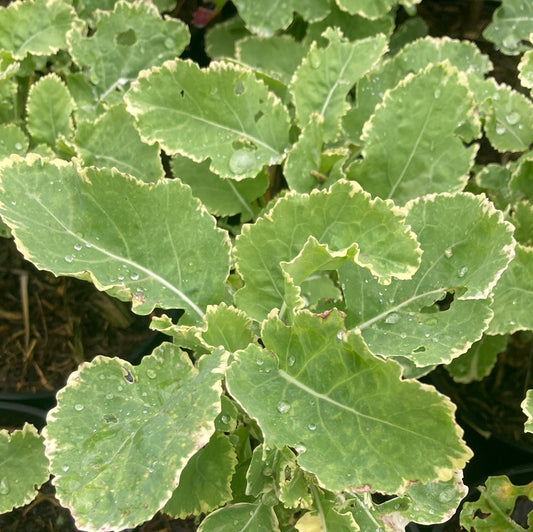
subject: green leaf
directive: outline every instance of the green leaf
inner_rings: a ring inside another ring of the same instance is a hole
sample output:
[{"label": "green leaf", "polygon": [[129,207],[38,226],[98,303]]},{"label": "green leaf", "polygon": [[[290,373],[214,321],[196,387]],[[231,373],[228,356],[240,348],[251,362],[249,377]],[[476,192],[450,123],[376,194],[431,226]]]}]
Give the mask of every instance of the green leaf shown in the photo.
[{"label": "green leaf", "polygon": [[363,126],[374,112],[377,105],[381,102],[386,91],[395,87],[406,75],[424,70],[430,65],[447,61],[460,71],[474,74],[481,77],[486,74],[492,69],[492,65],[487,56],[483,55],[475,45],[469,42],[450,39],[446,37],[442,38],[426,37],[408,44],[393,57],[385,61],[361,79],[356,88],[356,99],[355,106],[348,112],[343,121],[344,128],[350,139],[357,143],[362,133]]},{"label": "green leaf", "polygon": [[78,124],[75,139],[76,149],[84,164],[101,168],[116,168],[120,171],[131,175],[145,182],[154,182],[165,177],[159,154],[159,148],[156,144],[150,146],[142,142],[138,132],[134,126],[134,119],[125,109],[124,105],[118,105],[107,110],[94,121],[84,121]]},{"label": "green leaf", "polygon": [[[338,274],[346,301],[347,327],[358,329],[373,354],[389,357],[405,356],[418,367],[448,362],[468,350],[473,343],[480,339],[492,316],[489,296],[501,274],[513,256],[514,244],[511,225],[503,220],[503,215],[484,198],[467,193],[456,193],[425,196],[408,204],[406,222],[416,234],[423,252],[420,267],[411,280],[391,282],[388,286],[379,285],[367,271],[345,262]],[[454,298],[447,310],[440,310],[439,302],[447,295]]]},{"label": "green leaf", "polygon": [[33,425],[26,423],[21,430],[16,430],[11,433],[6,430],[0,430],[0,450],[1,462],[0,485],[0,513],[9,512],[15,507],[22,506],[32,501],[37,494],[37,489],[49,478],[48,461],[44,454],[44,441]]},{"label": "green leaf", "polygon": [[254,450],[246,476],[247,484],[246,493],[258,498],[263,493],[268,494],[273,491],[279,498],[286,508],[310,508],[312,504],[312,499],[310,491],[310,476],[305,474],[297,464],[295,454],[286,447],[267,450],[262,445],[258,445]]},{"label": "green leaf", "polygon": [[232,530],[262,532],[280,532],[278,521],[275,513],[272,507],[260,503],[239,503],[227,506],[211,513],[202,521],[197,532],[222,532]]},{"label": "green leaf", "polygon": [[501,6],[497,8],[493,15],[491,22],[483,32],[483,37],[487,40],[493,42],[499,49],[503,53],[509,55],[517,55],[531,47],[528,43],[533,26],[533,4],[527,0],[502,0]]},{"label": "green leaf", "polygon": [[361,530],[349,511],[340,512],[334,494],[326,493],[314,486],[313,489],[315,508],[309,512],[305,513],[294,525],[297,530],[301,532],[306,532],[310,530],[318,530],[326,532],[355,532]]},{"label": "green leaf", "polygon": [[114,90],[123,89],[135,78],[141,70],[158,65],[181,54],[189,41],[189,32],[184,23],[175,19],[162,19],[156,7],[151,2],[137,2],[133,3],[119,0],[114,7],[113,12],[97,10],[94,14],[96,21],[94,29],[88,37],[86,28],[73,29],[67,36],[70,52],[74,60],[79,66],[87,69],[90,80],[97,87],[98,97],[103,99]]},{"label": "green leaf", "polygon": [[165,513],[177,518],[185,518],[190,515],[197,515],[210,512],[228,502],[232,499],[232,493],[230,483],[237,461],[234,448],[228,437],[215,431],[208,443],[191,458],[181,473],[178,486],[163,509]]},{"label": "green leaf", "polygon": [[287,28],[293,19],[293,13],[295,12],[301,15],[304,20],[311,22],[322,19],[329,13],[330,9],[328,0],[273,0],[267,4],[263,3],[259,3],[254,0],[235,0],[235,4],[240,15],[245,22],[246,26],[254,33],[258,35],[267,37],[273,35],[276,30]]},{"label": "green leaf", "polygon": [[401,381],[399,367],[395,362],[379,360],[363,349],[353,335],[348,335],[348,343],[338,339],[344,328],[340,314],[334,311],[325,319],[303,311],[295,315],[292,327],[285,326],[274,314],[263,324],[262,339],[266,349],[253,345],[235,354],[235,360],[226,373],[228,390],[252,418],[256,419],[264,435],[266,446],[282,448],[285,444],[297,450],[299,466],[316,475],[321,486],[333,490],[373,490],[389,493],[405,490],[414,480],[425,481],[450,479],[454,469],[462,468],[471,454],[459,438],[460,430],[453,422],[452,415],[454,408],[448,400],[430,388],[415,381]]},{"label": "green leaf", "polygon": [[300,64],[305,54],[305,48],[291,37],[287,35],[281,35],[268,38],[253,36],[246,37],[238,41],[236,45],[236,58],[241,62],[277,80],[281,81],[284,85],[288,85],[292,76],[297,68]]},{"label": "green leaf", "polygon": [[244,348],[256,339],[252,329],[252,322],[248,316],[240,310],[222,303],[216,306],[208,306],[204,319],[204,326],[191,326],[175,325],[166,317],[153,319],[152,328],[159,330],[172,337],[175,344],[193,351],[198,354],[209,352],[214,348],[221,346],[229,352]]},{"label": "green leaf", "polygon": [[525,424],[525,432],[533,432],[533,390],[528,390],[526,393],[526,397],[521,404],[522,409],[526,416],[527,416],[527,420]]},{"label": "green leaf", "polygon": [[430,65],[420,73],[407,77],[395,88],[386,93],[382,103],[365,126],[363,134],[365,145],[363,149],[363,160],[351,166],[348,171],[348,176],[357,180],[370,194],[391,199],[400,204],[427,193],[461,191],[468,180],[468,173],[473,165],[478,146],[465,147],[457,129],[462,123],[467,122],[477,138],[480,134],[480,124],[474,112],[474,100],[465,82],[456,69],[447,64]]},{"label": "green leaf", "polygon": [[210,169],[218,175],[238,180],[255,176],[264,165],[278,163],[284,158],[284,150],[288,143],[289,118],[287,110],[273,94],[269,93],[264,83],[256,79],[252,72],[229,64],[212,62],[208,69],[202,70],[193,62],[177,60],[142,74],[125,97],[129,112],[135,116],[142,137],[149,142],[158,141],[168,154],[181,154],[199,162],[211,158]]},{"label": "green leaf", "polygon": [[296,112],[296,120],[300,127],[308,123],[311,113],[316,113],[324,117],[323,135],[325,141],[335,140],[340,131],[340,120],[349,108],[346,98],[347,94],[355,83],[369,70],[374,66],[386,49],[386,37],[382,35],[361,40],[352,43],[343,38],[338,29],[327,29],[323,35],[329,42],[327,48],[318,48],[315,42],[311,48],[292,78],[290,88],[293,95]]},{"label": "green leaf", "polygon": [[493,147],[500,151],[526,151],[533,142],[533,105],[528,98],[507,86],[499,85],[495,90],[490,101],[490,109],[484,125],[485,132]]},{"label": "green leaf", "polygon": [[226,57],[230,58],[235,57],[235,46],[237,41],[245,37],[250,36],[250,32],[245,28],[244,23],[240,17],[236,16],[221,23],[218,23],[211,28],[207,32],[205,37],[207,54],[213,59]]},{"label": "green leaf", "polygon": [[511,221],[515,227],[515,231],[514,235],[516,240],[521,244],[525,246],[533,247],[533,204],[526,201],[516,203],[513,207],[513,211]]},{"label": "green leaf", "polygon": [[533,89],[533,50],[528,50],[530,51],[525,52],[522,57],[518,66],[518,70],[519,72],[518,76],[521,82],[522,86]]},{"label": "green leaf", "polygon": [[74,107],[74,103],[65,85],[56,74],[50,74],[41,79],[31,87],[28,97],[27,106],[27,127],[32,139],[36,143],[44,142],[55,148],[58,139],[62,136],[69,139],[73,130],[71,116]]},{"label": "green leaf", "polygon": [[[397,2],[397,0],[335,0],[339,7],[350,14],[357,14],[370,19],[375,19],[387,14]],[[410,7],[420,2],[422,0],[404,0],[399,2],[407,7]]]},{"label": "green leaf", "polygon": [[175,155],[171,160],[170,164],[173,175],[191,187],[193,194],[201,200],[211,214],[221,216],[241,215],[241,222],[247,221],[255,217],[258,209],[251,204],[264,193],[268,187],[268,176],[266,172],[261,172],[258,176],[237,181],[222,178],[209,170],[210,164],[209,160],[198,163],[179,155]]},{"label": "green leaf", "polygon": [[78,168],[75,164],[56,161],[47,162],[33,156],[23,159],[13,156],[0,167],[0,185],[2,193],[0,212],[4,220],[12,229],[19,249],[39,268],[49,270],[58,275],[68,275],[91,280],[98,288],[124,300],[132,300],[134,312],[148,315],[156,305],[165,308],[187,308],[189,320],[200,321],[204,314],[202,309],[223,299],[225,291],[224,285],[229,269],[229,242],[226,232],[216,229],[214,220],[192,196],[189,188],[176,180],[161,181],[153,185],[143,183],[112,169]]},{"label": "green leaf", "polygon": [[28,150],[29,144],[28,138],[20,128],[14,124],[0,124],[0,159],[15,153],[23,155]]},{"label": "green leaf", "polygon": [[208,442],[214,430],[214,419],[220,410],[221,381],[224,361],[220,354],[214,353],[201,360],[198,369],[192,366],[187,354],[167,342],[143,359],[138,367],[120,359],[98,356],[90,363],[85,362],[69,378],[66,387],[57,393],[58,404],[49,414],[45,431],[46,453],[50,460],[57,496],[63,506],[71,510],[78,527],[102,530],[132,527],[148,519],[169,499],[189,459]]},{"label": "green leaf", "polygon": [[488,334],[510,334],[519,330],[533,330],[533,314],[528,310],[533,292],[533,248],[516,245],[516,255],[502,275],[494,290],[492,309],[494,313],[494,317],[488,328]]},{"label": "green leaf", "polygon": [[455,471],[453,476],[450,480],[444,481],[430,482],[426,484],[415,483],[408,488],[405,495],[409,502],[408,508],[400,513],[405,517],[407,521],[414,521],[421,524],[433,524],[447,521],[452,517],[461,501],[468,494],[468,488],[463,484],[461,471]]},{"label": "green leaf", "polygon": [[[533,501],[533,482],[523,486],[514,486],[507,477],[502,475],[488,478],[484,485],[477,488],[482,493],[478,501],[465,503],[460,516],[461,525],[469,530],[484,531],[488,532],[497,530],[522,532],[524,528],[512,519],[512,513],[518,497],[525,497]],[[527,522],[531,526],[531,517]]]},{"label": "green leaf", "polygon": [[288,152],[286,161],[284,167],[284,176],[290,188],[298,192],[307,193],[320,185],[323,178],[319,171],[322,157],[323,137],[323,131],[324,117],[318,114],[312,113],[307,124],[303,127],[297,142],[295,142]]},{"label": "green leaf", "polygon": [[28,0],[23,2],[13,2],[8,7],[0,9],[0,48],[9,51],[15,59],[23,59],[29,54],[47,56],[66,48],[66,34],[70,28],[79,23],[77,19],[73,7],[63,0]]},{"label": "green leaf", "polygon": [[456,382],[467,383],[477,380],[480,380],[489,375],[497,360],[497,355],[504,350],[507,342],[507,336],[503,335],[498,335],[492,336],[484,335],[481,339],[473,344],[469,350],[446,366],[447,370]]},{"label": "green leaf", "polygon": [[331,12],[323,19],[308,25],[306,35],[303,42],[304,46],[309,47],[314,40],[320,48],[327,45],[327,40],[322,34],[329,28],[338,28],[345,37],[350,41],[355,41],[380,34],[389,35],[392,33],[394,26],[394,20],[390,13],[383,17],[373,20],[356,15],[351,15],[344,11],[340,10],[338,6],[334,2],[331,6]]},{"label": "green leaf", "polygon": [[[338,268],[343,261],[350,260],[379,276],[382,283],[389,283],[392,276],[404,279],[412,276],[419,264],[419,250],[414,235],[404,226],[402,211],[390,204],[379,199],[372,199],[354,183],[339,181],[326,191],[314,191],[309,195],[289,193],[277,201],[269,212],[252,225],[246,225],[238,237],[234,253],[239,271],[245,283],[244,287],[235,294],[236,305],[256,320],[264,319],[272,308],[281,308],[284,298],[285,276],[281,267],[281,262],[287,262],[285,269],[290,269],[305,279],[304,270],[307,276],[322,268],[322,264],[312,263],[306,259],[318,254],[326,267],[329,260],[334,268]],[[305,213],[305,223],[302,223],[302,213]],[[268,278],[263,274],[268,270]]]},{"label": "green leaf", "polygon": [[79,16],[84,19],[91,19],[97,9],[104,11],[112,11],[114,7],[118,0],[72,0],[71,2],[74,6]]}]

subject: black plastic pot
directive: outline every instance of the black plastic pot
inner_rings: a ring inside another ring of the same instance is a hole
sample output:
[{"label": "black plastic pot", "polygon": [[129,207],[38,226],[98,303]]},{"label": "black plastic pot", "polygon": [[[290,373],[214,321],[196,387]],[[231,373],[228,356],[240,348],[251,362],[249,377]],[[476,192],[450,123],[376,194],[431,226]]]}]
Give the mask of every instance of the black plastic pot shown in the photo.
[{"label": "black plastic pot", "polygon": [[39,431],[45,426],[47,410],[12,401],[0,401],[0,428],[6,427],[9,428],[21,428],[27,422],[33,424]]}]

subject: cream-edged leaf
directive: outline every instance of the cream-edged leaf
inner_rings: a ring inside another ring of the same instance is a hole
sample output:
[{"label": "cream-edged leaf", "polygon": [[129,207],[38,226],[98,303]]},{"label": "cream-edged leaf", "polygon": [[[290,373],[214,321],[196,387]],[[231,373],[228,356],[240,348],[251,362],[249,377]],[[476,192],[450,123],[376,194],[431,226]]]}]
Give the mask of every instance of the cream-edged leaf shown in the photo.
[{"label": "cream-edged leaf", "polygon": [[219,176],[240,180],[257,175],[264,165],[279,163],[284,158],[284,151],[288,144],[289,119],[287,110],[281,103],[251,71],[224,63],[212,63],[208,69],[201,69],[193,62],[177,60],[165,63],[163,67],[144,72],[132,86],[125,98],[128,109],[135,117],[142,137],[149,142],[158,141],[168,154],[181,154],[199,162],[211,158],[210,169]]}]

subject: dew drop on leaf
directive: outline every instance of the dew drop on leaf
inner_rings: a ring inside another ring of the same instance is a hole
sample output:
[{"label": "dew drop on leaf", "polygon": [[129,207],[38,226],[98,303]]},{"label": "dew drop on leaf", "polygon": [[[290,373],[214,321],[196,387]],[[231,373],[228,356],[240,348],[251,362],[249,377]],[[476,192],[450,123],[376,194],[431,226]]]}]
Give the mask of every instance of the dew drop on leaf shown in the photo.
[{"label": "dew drop on leaf", "polygon": [[520,114],[516,112],[512,112],[506,116],[506,120],[508,124],[513,125],[517,124],[520,119]]},{"label": "dew drop on leaf", "polygon": [[84,408],[85,407],[81,404],[75,404],[74,409],[77,411],[82,411]]},{"label": "dew drop on leaf", "polygon": [[290,367],[294,366],[295,362],[295,357],[291,355],[287,359],[287,365]]},{"label": "dew drop on leaf", "polygon": [[501,135],[503,135],[505,132],[506,131],[504,127],[498,126],[500,127],[496,127],[496,134]]},{"label": "dew drop on leaf", "polygon": [[317,427],[316,424],[311,424],[313,423],[309,424],[308,423],[307,429],[311,431],[315,431]]},{"label": "dew drop on leaf", "polygon": [[290,404],[284,401],[280,401],[277,405],[277,410],[282,414],[288,413],[291,407]]},{"label": "dew drop on leaf", "polygon": [[465,277],[468,271],[468,269],[467,267],[463,267],[459,270],[458,275],[461,278]]},{"label": "dew drop on leaf", "polygon": [[74,256],[72,255],[66,255],[64,258],[64,260],[68,263],[72,263],[74,259]]},{"label": "dew drop on leaf", "polygon": [[389,314],[388,314],[386,318],[385,319],[385,323],[389,324],[393,324],[397,323],[400,319],[400,315],[397,313],[393,312]]},{"label": "dew drop on leaf", "polygon": [[167,37],[164,42],[164,44],[167,49],[171,49],[175,47],[175,43],[173,39],[169,37]]},{"label": "dew drop on leaf", "polygon": [[298,442],[294,444],[293,447],[297,453],[301,454],[307,451],[307,447],[302,443]]},{"label": "dew drop on leaf", "polygon": [[247,149],[239,149],[234,152],[231,157],[229,161],[229,167],[231,171],[235,174],[243,174],[249,172],[255,168],[256,162],[254,155],[252,151]]},{"label": "dew drop on leaf", "polygon": [[23,147],[22,144],[17,142],[16,144],[15,142],[15,149],[19,151],[22,150]]},{"label": "dew drop on leaf", "polygon": [[155,373],[157,372],[152,369],[148,369],[146,372],[147,377],[151,379],[155,379],[157,374]]},{"label": "dew drop on leaf", "polygon": [[451,248],[447,248],[444,252],[444,254],[447,258],[451,258],[453,255],[453,250]]},{"label": "dew drop on leaf", "polygon": [[80,250],[84,247],[80,244],[76,244],[75,243],[74,248],[77,251],[82,251]]},{"label": "dew drop on leaf", "polygon": [[1,495],[5,495],[9,493],[10,491],[9,485],[8,485],[7,481],[3,478],[1,479],[0,480],[0,493]]},{"label": "dew drop on leaf", "polygon": [[68,467],[70,466],[66,465],[62,467],[62,469],[64,472],[68,472],[70,468]]},{"label": "dew drop on leaf", "polygon": [[138,273],[134,273],[130,275],[130,279],[133,281],[135,281],[139,279],[139,275]]}]

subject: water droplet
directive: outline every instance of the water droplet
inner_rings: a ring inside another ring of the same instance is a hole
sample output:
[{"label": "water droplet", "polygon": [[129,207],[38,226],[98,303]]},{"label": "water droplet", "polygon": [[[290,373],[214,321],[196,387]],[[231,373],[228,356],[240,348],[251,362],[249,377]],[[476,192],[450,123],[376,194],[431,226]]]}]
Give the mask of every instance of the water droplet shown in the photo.
[{"label": "water droplet", "polygon": [[458,275],[461,278],[465,277],[468,271],[468,269],[467,267],[463,267],[459,270]]},{"label": "water droplet", "polygon": [[393,324],[397,323],[400,319],[400,315],[398,313],[394,312],[391,312],[393,313],[388,314],[385,319],[385,323],[389,324]]},{"label": "water droplet", "polygon": [[75,243],[74,248],[77,251],[82,251],[80,250],[84,247],[80,244],[76,244]]},{"label": "water droplet", "polygon": [[517,48],[519,41],[514,34],[511,34],[504,38],[502,42],[503,46],[509,50],[514,50]]},{"label": "water droplet", "polygon": [[516,112],[512,112],[506,116],[506,120],[508,124],[513,125],[517,124],[520,119],[520,114]]},{"label": "water droplet", "polygon": [[503,135],[506,131],[507,130],[503,127],[499,126],[495,129],[497,135]]},{"label": "water droplet", "polygon": [[447,258],[451,258],[453,255],[453,250],[451,248],[447,248],[444,252],[444,254],[446,257]]},{"label": "water droplet", "polygon": [[70,468],[68,465],[66,465],[62,467],[62,469],[64,472],[68,472]]},{"label": "water droplet", "polygon": [[261,359],[257,359],[256,362],[256,363],[258,366],[262,366],[264,363],[265,362]]},{"label": "water droplet", "polygon": [[451,501],[454,496],[455,491],[453,489],[449,489],[441,492],[438,496],[439,500],[444,503]]},{"label": "water droplet", "polygon": [[72,263],[75,257],[73,256],[75,255],[66,255],[64,258],[64,260],[68,263]]},{"label": "water droplet", "polygon": [[16,150],[21,151],[23,147],[21,143],[17,142],[14,146]]},{"label": "water droplet", "polygon": [[117,388],[117,389],[120,393],[123,389],[123,388],[120,384]]},{"label": "water droplet", "polygon": [[85,243],[86,248],[91,248],[92,246],[92,244],[87,242],[86,245]]},{"label": "water droplet", "polygon": [[122,275],[118,275],[117,278],[119,281],[123,281],[124,280],[124,276]]},{"label": "water droplet", "polygon": [[292,406],[288,403],[284,401],[280,401],[277,405],[277,410],[282,414],[288,413],[291,407]]},{"label": "water droplet", "polygon": [[406,333],[401,333],[400,336],[400,338],[405,339],[407,337]]},{"label": "water droplet", "polygon": [[343,334],[342,331],[339,331],[337,334],[337,338],[340,340],[344,339],[343,338]]},{"label": "water droplet", "polygon": [[75,404],[74,409],[77,411],[82,411],[84,408],[85,407],[81,404]]},{"label": "water droplet", "polygon": [[220,419],[222,423],[227,424],[229,423],[229,417],[226,415],[222,415]]},{"label": "water droplet", "polygon": [[232,155],[229,161],[229,167],[231,171],[235,174],[243,174],[249,172],[254,169],[256,165],[256,160],[253,151],[246,149],[237,149]]},{"label": "water droplet", "polygon": [[307,449],[305,445],[303,443],[299,442],[295,443],[293,446],[294,450],[300,454],[304,453]]},{"label": "water droplet", "polygon": [[287,359],[287,365],[290,367],[294,366],[295,362],[295,357],[291,355]]},{"label": "water droplet", "polygon": [[148,369],[146,372],[147,377],[151,379],[155,379],[157,375],[156,371],[152,369]]},{"label": "water droplet", "polygon": [[308,423],[307,429],[311,431],[315,431],[317,427],[316,424],[314,424],[310,423],[309,425]]},{"label": "water droplet", "polygon": [[130,279],[133,281],[135,281],[139,279],[139,274],[137,273],[133,273],[130,275]]},{"label": "water droplet", "polygon": [[440,97],[441,92],[439,88],[437,88],[436,90],[435,88],[434,94],[434,98],[437,99]]},{"label": "water droplet", "polygon": [[107,395],[106,393],[106,399],[110,400],[113,399],[114,395],[112,393],[108,393]]},{"label": "water droplet", "polygon": [[0,493],[1,495],[5,495],[9,493],[10,491],[10,489],[6,479],[2,478],[1,480],[0,478]]}]

